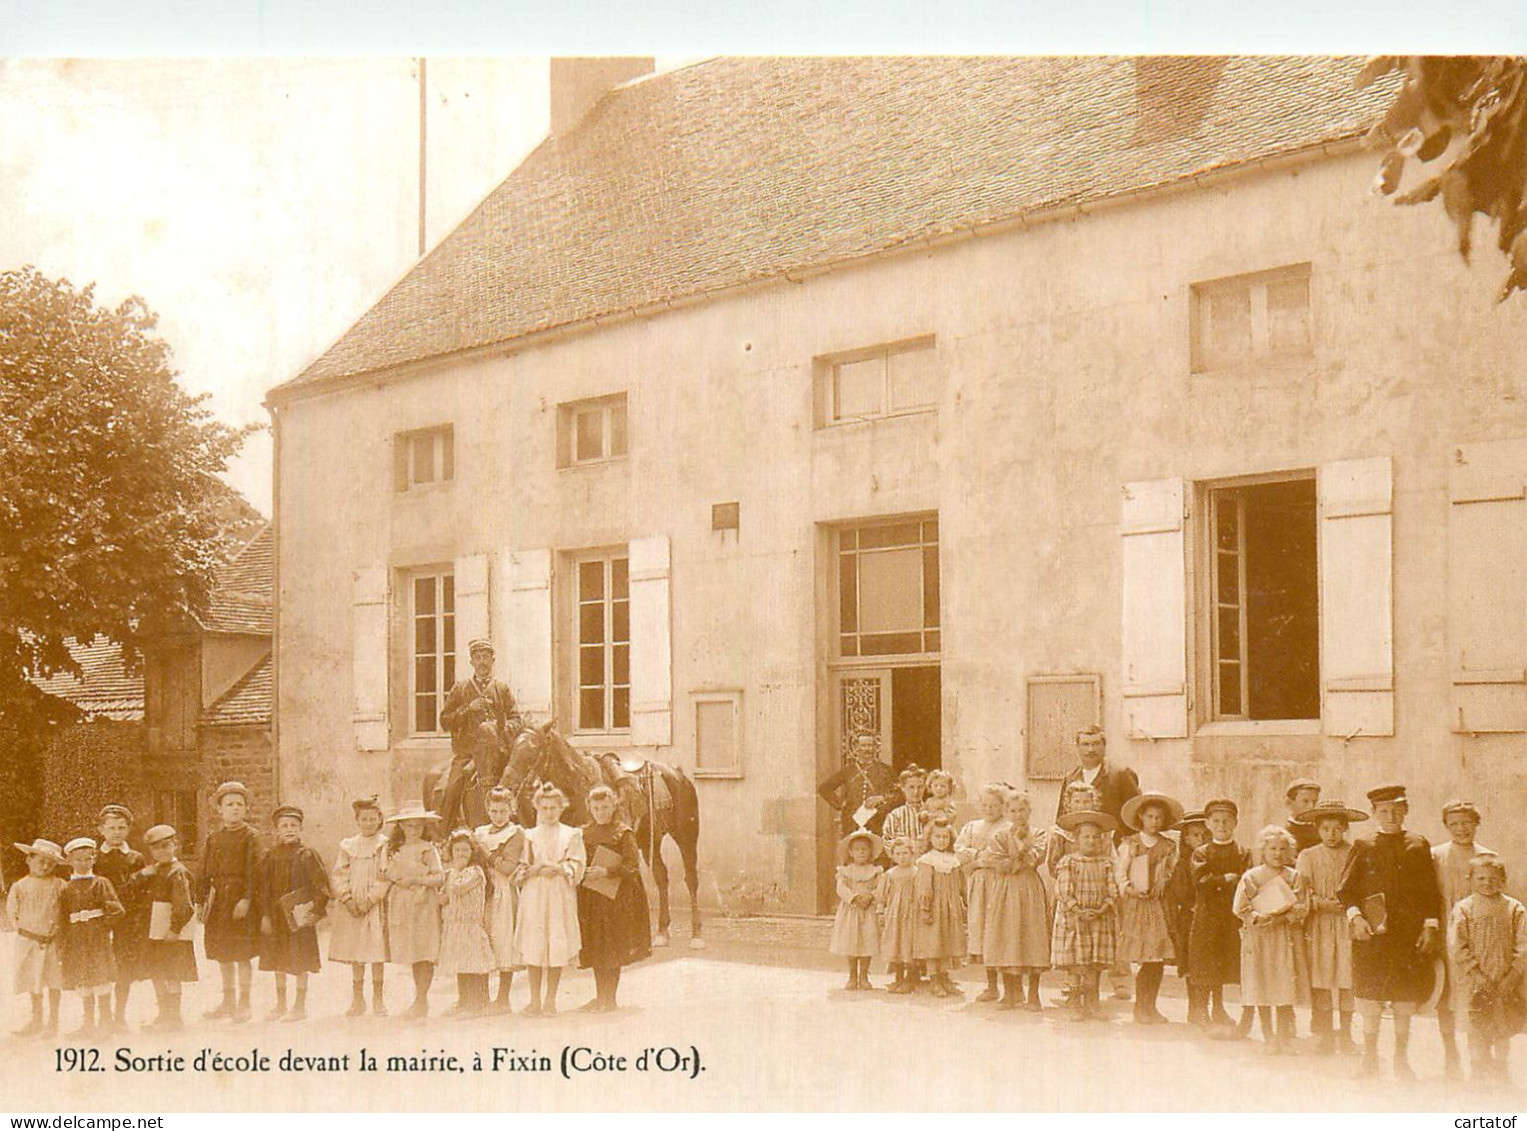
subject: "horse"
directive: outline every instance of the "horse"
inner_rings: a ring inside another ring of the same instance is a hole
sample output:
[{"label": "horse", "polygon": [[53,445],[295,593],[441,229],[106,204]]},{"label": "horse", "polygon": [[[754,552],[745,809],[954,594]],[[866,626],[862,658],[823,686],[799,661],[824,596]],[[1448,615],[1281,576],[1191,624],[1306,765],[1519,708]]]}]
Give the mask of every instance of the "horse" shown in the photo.
[{"label": "horse", "polygon": [[[467,770],[459,824],[471,828],[487,823],[485,800],[487,789],[496,784],[509,758],[507,736],[501,736],[494,722],[486,719],[472,728],[468,735],[473,756]],[[425,806],[444,816],[443,805],[453,754],[448,754],[443,760],[430,768],[424,775],[421,796]],[[477,768],[480,764],[489,767],[487,786],[479,779]]]},{"label": "horse", "polygon": [[514,793],[523,822],[527,826],[535,821],[531,800],[536,785],[547,780],[558,786],[569,799],[568,823],[580,825],[587,822],[586,792],[601,782],[612,787],[619,798],[621,817],[634,829],[637,842],[651,869],[659,897],[658,929],[653,945],[667,946],[671,923],[668,869],[660,850],[665,839],[672,839],[680,851],[691,907],[691,948],[703,948],[698,893],[697,851],[700,826],[698,796],[693,783],[680,769],[648,759],[634,768],[623,765],[612,751],[599,757],[574,748],[549,722],[539,727],[527,727],[515,737],[498,784]]}]

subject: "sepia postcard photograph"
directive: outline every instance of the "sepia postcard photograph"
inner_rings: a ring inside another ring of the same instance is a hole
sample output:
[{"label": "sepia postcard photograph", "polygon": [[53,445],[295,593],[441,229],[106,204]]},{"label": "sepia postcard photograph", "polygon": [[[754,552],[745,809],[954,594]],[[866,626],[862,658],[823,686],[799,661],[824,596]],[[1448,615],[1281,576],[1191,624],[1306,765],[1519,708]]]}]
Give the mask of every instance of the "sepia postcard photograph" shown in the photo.
[{"label": "sepia postcard photograph", "polygon": [[8,1113],[288,1113],[663,1111],[1496,1113],[1520,1108],[1527,1069],[1510,1056],[1527,1008],[1527,346],[1527,55],[984,50],[620,52],[514,49],[512,36],[471,51],[0,52],[0,971],[0,1106]]}]

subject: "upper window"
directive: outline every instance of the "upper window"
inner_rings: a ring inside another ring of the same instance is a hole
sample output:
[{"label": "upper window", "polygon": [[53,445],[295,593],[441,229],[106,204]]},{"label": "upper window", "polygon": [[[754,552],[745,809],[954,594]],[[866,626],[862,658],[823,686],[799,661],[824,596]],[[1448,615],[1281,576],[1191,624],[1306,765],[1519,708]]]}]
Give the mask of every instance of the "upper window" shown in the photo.
[{"label": "upper window", "polygon": [[622,731],[630,728],[630,632],[629,559],[624,555],[584,559],[576,564],[576,594],[578,653],[577,730],[583,731]]},{"label": "upper window", "polygon": [[559,406],[558,465],[563,467],[612,459],[624,456],[628,453],[628,421],[627,394],[622,394],[568,403]]},{"label": "upper window", "polygon": [[1320,713],[1316,484],[1312,477],[1209,489],[1208,495],[1211,544],[1210,582],[1213,718],[1226,720],[1280,720],[1317,719]]},{"label": "upper window", "polygon": [[937,517],[930,517],[838,530],[839,569],[840,654],[844,657],[931,653],[940,651],[940,603]]},{"label": "upper window", "polygon": [[417,734],[433,734],[440,732],[439,717],[446,696],[455,681],[456,642],[455,637],[454,578],[450,572],[415,576],[410,581],[410,621],[412,629],[411,699],[413,732]]},{"label": "upper window", "polygon": [[394,438],[395,488],[399,493],[427,485],[451,481],[454,477],[454,449],[453,426],[446,425],[430,428],[397,433]]},{"label": "upper window", "polygon": [[939,377],[934,340],[930,337],[822,359],[819,363],[820,424],[827,425],[933,410],[938,402]]},{"label": "upper window", "polygon": [[1278,360],[1309,354],[1311,346],[1310,266],[1304,264],[1287,268],[1198,284],[1192,288],[1192,329],[1193,369],[1200,372],[1262,361]]}]

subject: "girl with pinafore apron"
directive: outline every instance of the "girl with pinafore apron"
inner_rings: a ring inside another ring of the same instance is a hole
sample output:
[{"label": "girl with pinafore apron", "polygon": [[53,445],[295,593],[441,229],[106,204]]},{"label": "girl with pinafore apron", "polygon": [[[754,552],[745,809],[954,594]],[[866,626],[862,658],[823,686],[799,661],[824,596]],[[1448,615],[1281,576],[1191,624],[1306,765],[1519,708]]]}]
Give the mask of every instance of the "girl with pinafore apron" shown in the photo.
[{"label": "girl with pinafore apron", "polygon": [[919,917],[913,948],[917,958],[926,961],[932,993],[938,996],[953,996],[959,993],[948,973],[959,966],[966,952],[968,941],[965,913],[964,876],[954,849],[955,834],[952,826],[939,817],[933,821],[928,829],[929,849],[917,861],[916,893]]},{"label": "girl with pinafore apron", "polygon": [[531,1002],[525,1013],[530,1015],[554,1014],[562,969],[576,961],[581,947],[576,891],[588,863],[581,830],[562,824],[560,819],[568,804],[566,796],[554,784],[546,783],[536,791],[533,801],[538,823],[526,833],[524,854],[519,872],[520,898],[516,931],[517,949],[530,974]]},{"label": "girl with pinafore apron", "polygon": [[[1026,793],[1014,789],[1005,798],[1004,815],[1007,825],[982,852],[992,876],[981,952],[989,967],[1000,967],[1005,991],[1003,1008],[1043,1009],[1039,991],[1041,972],[1049,966],[1051,918],[1049,896],[1037,869],[1047,853],[1045,832],[1031,829],[1032,802]],[[1024,999],[1023,976],[1027,975],[1029,995]]]},{"label": "girl with pinafore apron", "polygon": [[444,882],[444,871],[438,849],[425,837],[428,824],[439,817],[415,801],[397,810],[387,821],[393,828],[384,876],[391,883],[387,898],[387,922],[389,962],[411,968],[416,996],[406,1016],[420,1019],[428,1015],[428,995],[440,949],[440,917],[439,892]]},{"label": "girl with pinafore apron", "polygon": [[352,1002],[345,1016],[358,1017],[365,1013],[364,983],[367,965],[371,968],[373,1010],[377,1016],[385,1016],[384,991],[384,963],[389,959],[385,916],[386,898],[390,885],[385,875],[389,850],[388,836],[381,830],[385,819],[375,795],[352,801],[352,809],[359,831],[340,842],[331,879],[331,888],[337,909],[330,917],[331,928],[329,954],[330,961],[350,964],[352,971]]},{"label": "girl with pinafore apron", "polygon": [[513,975],[522,965],[515,943],[515,927],[518,911],[519,890],[514,881],[524,852],[524,829],[513,819],[514,797],[511,791],[497,786],[488,794],[486,806],[489,823],[476,827],[474,837],[486,860],[486,869],[491,889],[488,910],[488,929],[498,975],[497,996],[493,1006],[498,1012],[509,1012]]},{"label": "girl with pinafore apron", "polygon": [[839,902],[830,938],[830,953],[848,960],[849,975],[845,988],[850,991],[874,989],[868,978],[869,965],[879,948],[879,931],[875,908],[875,894],[883,869],[873,862],[884,851],[880,838],[863,827],[844,837],[839,846],[839,864],[836,870],[836,886]]},{"label": "girl with pinafore apron", "polygon": [[886,960],[894,981],[888,989],[891,994],[907,994],[912,992],[916,983],[916,957],[915,944],[918,916],[915,886],[917,876],[915,842],[912,837],[895,840],[890,849],[893,866],[884,872],[877,887],[876,902],[881,922],[879,945],[880,953]]},{"label": "girl with pinafore apron", "polygon": [[1005,783],[991,782],[982,787],[978,800],[982,816],[965,824],[957,836],[955,850],[965,872],[966,890],[968,952],[971,962],[985,963],[987,987],[974,999],[979,1002],[998,1001],[999,965],[985,960],[982,951],[986,928],[988,892],[996,878],[988,856],[982,855],[996,837],[1008,827],[1002,813],[1009,788]]}]

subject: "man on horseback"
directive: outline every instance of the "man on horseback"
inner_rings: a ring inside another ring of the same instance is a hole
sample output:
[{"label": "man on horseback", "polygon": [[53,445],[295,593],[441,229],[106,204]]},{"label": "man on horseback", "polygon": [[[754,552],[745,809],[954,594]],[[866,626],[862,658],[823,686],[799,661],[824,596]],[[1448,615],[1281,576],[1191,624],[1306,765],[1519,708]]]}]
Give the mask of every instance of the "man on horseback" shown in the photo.
[{"label": "man on horseback", "polygon": [[[477,789],[484,791],[496,783],[501,751],[505,750],[523,724],[511,692],[506,684],[493,678],[494,648],[487,639],[474,639],[468,647],[473,672],[469,678],[457,681],[450,690],[440,716],[442,725],[452,734],[452,759],[442,807],[442,827],[447,830],[454,829],[464,800],[469,770],[475,770]],[[492,724],[491,739],[486,741],[482,732],[484,723]]]}]

